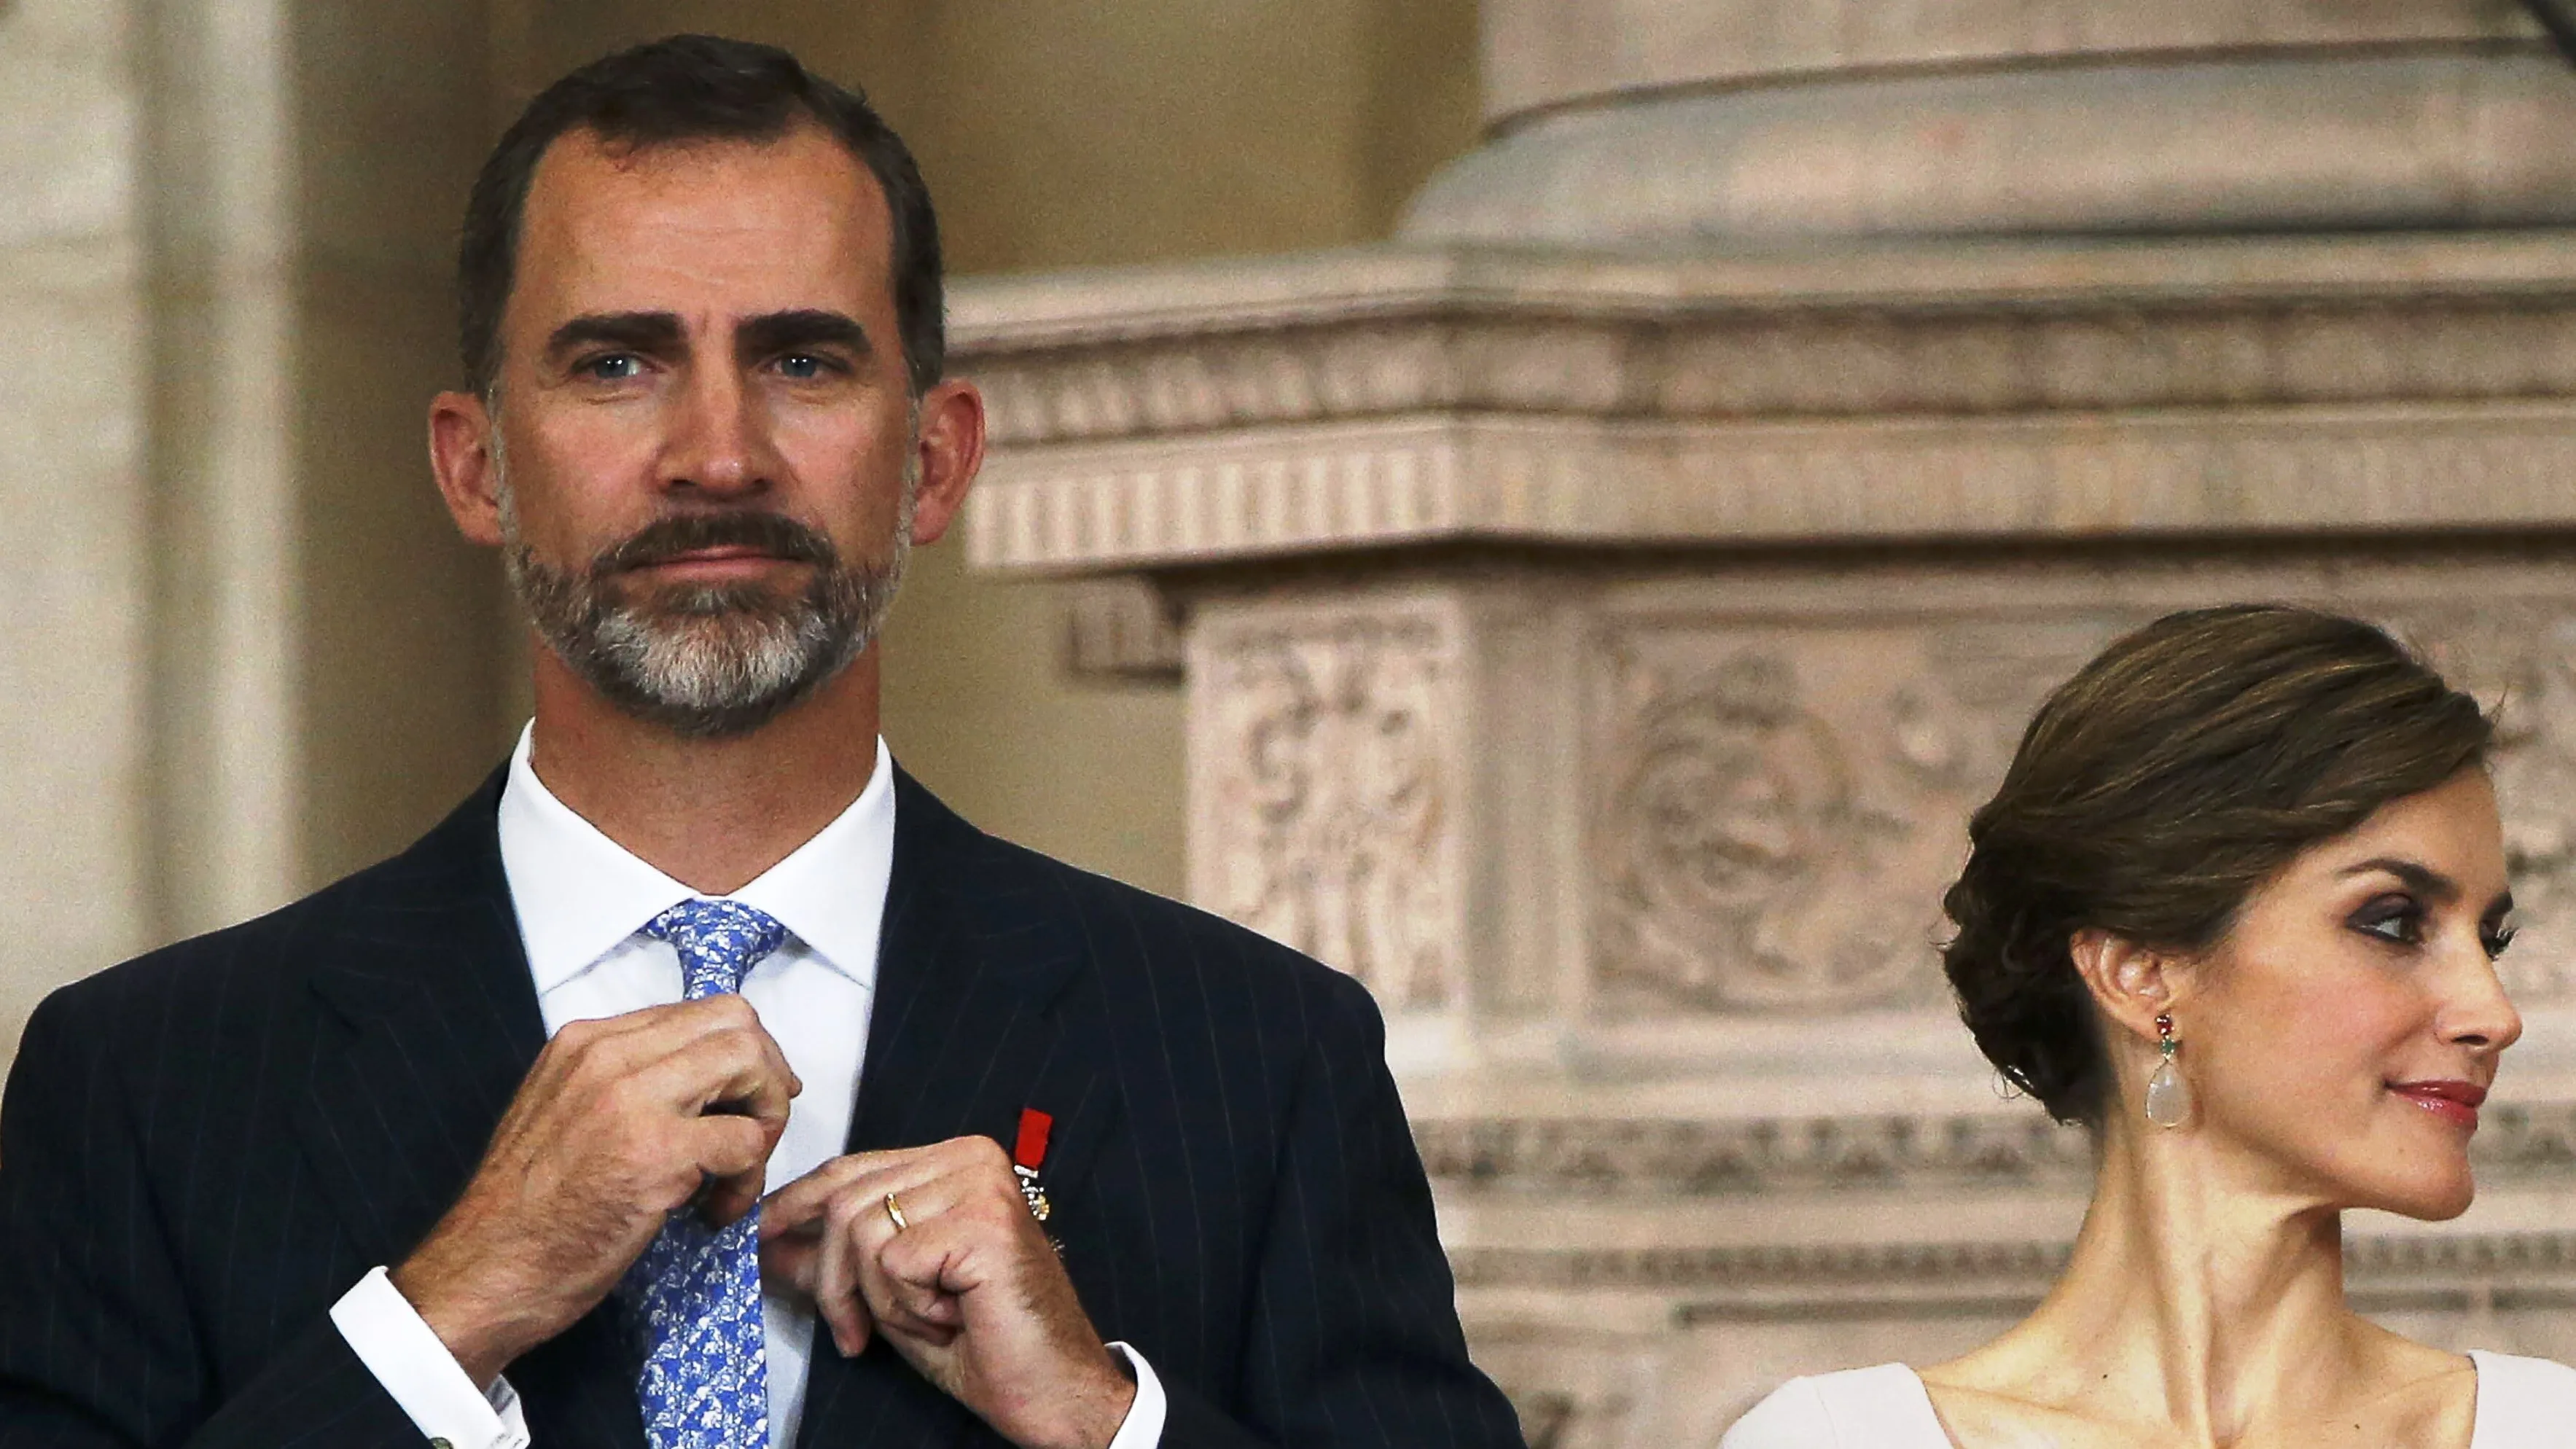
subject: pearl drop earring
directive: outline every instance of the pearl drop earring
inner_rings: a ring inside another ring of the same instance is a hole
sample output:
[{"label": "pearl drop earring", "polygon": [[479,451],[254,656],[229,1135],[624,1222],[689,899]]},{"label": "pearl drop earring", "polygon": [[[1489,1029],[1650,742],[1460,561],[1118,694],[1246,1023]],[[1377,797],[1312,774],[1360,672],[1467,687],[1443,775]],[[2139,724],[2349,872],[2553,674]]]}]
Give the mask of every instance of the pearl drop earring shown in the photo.
[{"label": "pearl drop earring", "polygon": [[2159,1014],[2154,1020],[2160,1034],[2159,1048],[2161,1059],[2148,1084],[2144,1101],[2144,1115],[2148,1121],[2162,1128],[2171,1129],[2181,1126],[2190,1116],[2193,1105],[2191,1090],[2175,1061],[2181,1044],[2174,1034],[2173,1020],[2169,1014]]}]

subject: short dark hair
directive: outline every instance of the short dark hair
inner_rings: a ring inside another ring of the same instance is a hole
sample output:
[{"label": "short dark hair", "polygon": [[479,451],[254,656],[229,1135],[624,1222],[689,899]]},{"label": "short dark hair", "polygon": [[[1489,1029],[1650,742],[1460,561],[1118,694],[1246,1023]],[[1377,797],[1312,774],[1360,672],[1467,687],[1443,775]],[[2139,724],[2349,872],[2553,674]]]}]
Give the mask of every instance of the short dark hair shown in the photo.
[{"label": "short dark hair", "polygon": [[2075,934],[2097,929],[2150,948],[2196,953],[2220,942],[2249,895],[2309,847],[2355,828],[2386,803],[2436,787],[2487,758],[2495,728],[2487,712],[2378,627],[2325,612],[2279,605],[2242,605],[2172,614],[2118,640],[2052,694],[2029,725],[1999,790],[1969,823],[1970,859],[1943,902],[1958,931],[1942,952],[1962,1016],[1980,1047],[2009,1083],[2037,1099],[2057,1121],[2099,1125],[2107,1105],[2108,1065],[2094,1004],[2070,956]]},{"label": "short dark hair", "polygon": [[944,366],[944,300],[938,233],[930,197],[909,149],[859,93],[812,74],[792,54],[778,47],[705,35],[676,35],[633,47],[592,62],[554,82],[531,101],[487,157],[470,193],[458,252],[460,345],[468,388],[487,396],[500,370],[500,323],[514,282],[518,240],[531,181],[544,152],[565,133],[587,129],[612,145],[639,148],[706,140],[774,141],[801,122],[819,125],[864,162],[884,192],[891,217],[891,270],[899,333],[911,388],[918,395],[940,380]]}]

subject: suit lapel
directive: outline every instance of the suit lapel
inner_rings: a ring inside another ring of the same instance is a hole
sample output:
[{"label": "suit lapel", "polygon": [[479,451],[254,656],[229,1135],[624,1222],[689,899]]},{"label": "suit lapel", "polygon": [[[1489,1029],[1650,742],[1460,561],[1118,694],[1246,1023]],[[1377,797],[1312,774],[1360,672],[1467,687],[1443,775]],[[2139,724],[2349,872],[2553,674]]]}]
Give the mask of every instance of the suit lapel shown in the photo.
[{"label": "suit lapel", "polygon": [[478,1161],[496,1122],[543,1043],[543,1028],[501,872],[494,821],[497,778],[373,882],[375,896],[340,914],[337,938],[320,944],[311,985],[344,1029],[334,1041],[327,1032],[297,1124],[330,1198],[361,1249],[381,1261],[397,1261],[451,1203]]},{"label": "suit lapel", "polygon": [[980,847],[1007,850],[977,833],[910,778],[899,774],[897,843],[868,1049],[848,1147],[852,1152],[924,1145],[960,1135],[981,1134],[1010,1147],[1023,1109],[1036,1108],[1058,1119],[1044,1170],[1050,1187],[1068,1184],[1082,1165],[1076,1158],[1093,1142],[1092,1119],[1106,1113],[1109,1093],[1092,1091],[1101,1068],[1095,1042],[1067,1030],[1059,1005],[1087,966],[1087,946],[1076,924],[1034,885],[994,878],[1006,872]]},{"label": "suit lapel", "polygon": [[[918,1146],[977,1133],[1011,1146],[1022,1110],[1033,1107],[1057,1119],[1042,1176],[1051,1199],[1061,1201],[1113,1114],[1109,1085],[1084,1034],[1066,1030],[1057,1006],[1086,963],[1081,936],[1048,901],[996,880],[996,846],[898,771],[896,839],[866,1057],[847,1149],[854,1152]],[[880,1342],[857,1360],[842,1360],[818,1337],[801,1442],[808,1446],[947,1444],[975,1424],[971,1416],[920,1379]]]},{"label": "suit lapel", "polygon": [[[544,1030],[498,851],[496,813],[502,776],[496,776],[373,883],[376,894],[343,913],[338,938],[321,944],[311,986],[341,1030],[326,1033],[295,1125],[322,1187],[367,1262],[400,1263],[460,1194],[544,1040]],[[604,1306],[509,1369],[538,1443],[641,1445],[644,1438],[612,1307]]]},{"label": "suit lapel", "polygon": [[[497,775],[341,913],[338,938],[321,943],[311,985],[339,1031],[325,1033],[296,1126],[325,1193],[368,1261],[398,1263],[456,1199],[543,1041],[543,1027],[500,863],[495,820],[502,776]],[[1022,1109],[1033,1107],[1057,1119],[1042,1178],[1061,1208],[1115,1117],[1115,1092],[1095,1053],[1103,1035],[1067,1030],[1056,1008],[1085,966],[1087,943],[1038,878],[898,771],[897,828],[867,1052],[848,1150],[919,1146],[972,1132],[1010,1144]],[[818,1338],[799,1441],[832,1448],[951,1445],[977,1422],[878,1344],[858,1360],[843,1360]],[[606,1306],[509,1369],[539,1443],[642,1445],[642,1434],[613,1310]]]}]

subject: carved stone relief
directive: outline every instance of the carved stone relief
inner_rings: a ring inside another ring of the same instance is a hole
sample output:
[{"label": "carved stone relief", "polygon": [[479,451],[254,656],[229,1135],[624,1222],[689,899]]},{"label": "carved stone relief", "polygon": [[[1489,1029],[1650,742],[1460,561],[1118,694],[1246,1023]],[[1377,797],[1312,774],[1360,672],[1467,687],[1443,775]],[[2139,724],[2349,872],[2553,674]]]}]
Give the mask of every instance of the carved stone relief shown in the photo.
[{"label": "carved stone relief", "polygon": [[1681,1006],[1710,1011],[1845,1009],[1937,1002],[1943,995],[1934,964],[1938,895],[1961,855],[1965,814],[1999,776],[2023,720],[2048,688],[2111,633],[2106,625],[1736,630],[1713,624],[1656,624],[1623,631],[1611,651],[1595,973],[1613,1015]]},{"label": "carved stone relief", "polygon": [[2093,1156],[2082,1131],[2060,1127],[2034,1112],[1952,1118],[1864,1117],[1799,1120],[1486,1119],[1417,1121],[1414,1135],[1433,1182],[1459,1190],[1543,1195],[1579,1192],[1589,1197],[1757,1195],[1861,1187],[1903,1190],[2078,1185],[2090,1178]]},{"label": "carved stone relief", "polygon": [[[1939,1298],[2007,1291],[2034,1304],[2068,1260],[2068,1241],[2021,1242],[1765,1244],[1713,1247],[1482,1247],[1451,1250],[1452,1265],[1461,1288],[1632,1289],[1705,1296],[1712,1316],[1760,1289],[1777,1301],[1790,1289],[1818,1305],[1837,1301],[1886,1302],[1901,1297]],[[2563,1310],[2576,1296],[2576,1235],[2556,1231],[2489,1235],[2470,1233],[2356,1236],[2348,1240],[2345,1265],[2357,1299],[2363,1303],[2415,1279],[2516,1277],[2533,1298],[2545,1295]],[[2006,1212],[2014,1200],[1998,1197],[1993,1207]]]},{"label": "carved stone relief", "polygon": [[1195,747],[1202,797],[1193,808],[1205,846],[1194,845],[1200,899],[1223,914],[1359,977],[1390,1010],[1437,1007],[1450,1001],[1459,980],[1454,770],[1449,740],[1456,721],[1454,644],[1440,620],[1422,614],[1208,627],[1194,644]]},{"label": "carved stone relief", "polygon": [[1718,1007],[1788,1006],[1892,994],[1908,975],[1895,944],[1876,931],[1817,930],[1848,862],[1868,869],[1873,855],[1904,837],[1910,823],[1857,790],[1847,740],[1803,704],[1789,660],[1773,653],[1749,652],[1730,658],[1706,676],[1673,686],[1643,683],[1630,748],[1612,788],[1613,933],[1624,949],[1609,957],[1609,973],[1679,1001]]},{"label": "carved stone relief", "polygon": [[[2243,295],[2096,301],[1991,296],[1964,306],[1953,289],[1933,302],[1746,299],[1733,289],[1665,314],[1568,321],[1544,297],[1525,307],[1481,297],[1407,303],[1392,315],[1320,315],[1287,327],[1136,340],[1109,337],[1047,350],[1006,352],[964,344],[960,356],[990,400],[992,439],[1006,450],[1462,410],[1555,416],[1737,421],[2051,415],[2109,410],[2531,400],[2576,392],[2576,282],[2558,281],[2550,293],[2502,298],[2355,295],[2329,300]],[[1533,274],[1534,293],[1556,279]]]},{"label": "carved stone relief", "polygon": [[[2089,1136],[2030,1111],[1962,1116],[1873,1116],[1691,1120],[1502,1117],[1417,1120],[1413,1131],[1427,1174],[1443,1190],[1561,1201],[1569,1192],[1599,1198],[1769,1196],[1863,1188],[1909,1193],[2001,1188],[2084,1192],[2095,1167]],[[2498,1103],[2490,1107],[2469,1151],[2481,1187],[2576,1184],[2576,1102]]]},{"label": "carved stone relief", "polygon": [[[1615,629],[1610,658],[1594,973],[1612,1014],[1685,1007],[1720,1012],[1870,1007],[1939,1000],[1937,903],[1964,850],[1964,819],[1997,783],[2026,721],[2046,693],[2118,633],[2153,616],[2154,609],[2092,609],[2047,621],[2004,618],[1885,628],[1868,625],[1743,630],[1719,619],[1661,620]],[[2336,606],[2385,621],[2461,686],[2502,711],[2496,771],[2523,940],[2501,963],[2507,985],[2523,1003],[2561,998],[2576,987],[2576,601],[2500,599],[2431,607],[2355,599]]]}]

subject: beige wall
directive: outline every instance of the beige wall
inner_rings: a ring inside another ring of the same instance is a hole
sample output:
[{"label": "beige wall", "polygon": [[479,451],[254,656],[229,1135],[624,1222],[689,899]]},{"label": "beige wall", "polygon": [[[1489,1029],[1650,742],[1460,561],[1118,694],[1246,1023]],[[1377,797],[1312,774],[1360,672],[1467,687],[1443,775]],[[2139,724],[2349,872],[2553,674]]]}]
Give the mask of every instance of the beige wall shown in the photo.
[{"label": "beige wall", "polygon": [[137,830],[150,792],[143,707],[149,690],[144,430],[137,403],[147,383],[143,224],[136,153],[135,22],[128,5],[97,0],[22,0],[0,15],[0,400],[0,491],[11,521],[11,567],[0,573],[0,696],[1,812],[11,824],[0,836],[0,1011],[14,1042],[15,1023],[46,987],[138,947],[151,933],[151,904]]},{"label": "beige wall", "polygon": [[0,646],[0,791],[12,823],[0,846],[0,1028],[7,1036],[45,991],[147,946],[261,911],[401,842],[489,764],[494,736],[496,609],[488,565],[446,534],[420,481],[419,410],[447,332],[446,210],[478,150],[486,44],[479,10],[446,5],[356,13],[326,0],[32,0],[0,11],[0,416],[0,474],[21,556],[6,599],[17,626]]},{"label": "beige wall", "polygon": [[449,262],[454,204],[482,147],[487,37],[479,8],[448,5],[350,7],[327,0],[171,1],[144,7],[136,77],[145,98],[140,157],[151,295],[147,478],[153,505],[152,806],[144,840],[156,938],[190,933],[238,919],[400,847],[489,768],[497,738],[498,586],[492,561],[456,540],[426,481],[420,430],[424,400],[453,374]]},{"label": "beige wall", "polygon": [[317,880],[401,848],[490,769],[496,755],[502,596],[496,560],[458,539],[427,477],[423,434],[426,399],[456,378],[452,241],[463,194],[484,150],[487,91],[475,81],[489,46],[484,17],[477,5],[349,5],[336,0],[300,0],[292,56],[300,251],[295,277],[299,343],[293,376],[295,469],[306,479],[296,520],[303,556],[306,864]]},{"label": "beige wall", "polygon": [[[1475,140],[1477,7],[1469,0],[1131,0],[922,0],[866,5],[789,0],[758,6],[665,0],[607,8],[574,0],[527,0],[497,17],[504,92],[517,92],[615,46],[675,30],[713,30],[785,44],[826,74],[861,85],[917,150],[939,207],[952,277],[1327,246],[1378,238],[1429,170]],[[1062,671],[1062,626],[1050,588],[972,577],[954,542],[919,552],[887,641],[888,738],[906,765],[982,825],[1068,859],[1170,894],[1182,888],[1181,713],[1177,690],[1076,684]]]}]

